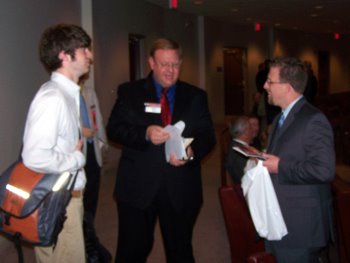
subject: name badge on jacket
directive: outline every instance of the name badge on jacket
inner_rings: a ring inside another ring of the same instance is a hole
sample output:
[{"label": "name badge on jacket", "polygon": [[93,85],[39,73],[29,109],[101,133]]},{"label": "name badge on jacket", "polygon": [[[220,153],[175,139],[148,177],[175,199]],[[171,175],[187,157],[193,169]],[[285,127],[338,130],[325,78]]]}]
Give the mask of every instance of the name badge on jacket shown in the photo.
[{"label": "name badge on jacket", "polygon": [[148,102],[144,103],[145,107],[145,112],[147,113],[151,113],[160,114],[161,112],[161,107],[160,103],[146,103]]}]

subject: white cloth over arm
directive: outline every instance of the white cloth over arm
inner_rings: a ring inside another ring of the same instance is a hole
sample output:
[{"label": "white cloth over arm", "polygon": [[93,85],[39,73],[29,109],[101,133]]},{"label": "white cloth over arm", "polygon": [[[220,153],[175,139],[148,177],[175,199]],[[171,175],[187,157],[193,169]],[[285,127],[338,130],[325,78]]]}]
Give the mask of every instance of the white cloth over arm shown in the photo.
[{"label": "white cloth over arm", "polygon": [[280,240],[288,233],[280,208],[272,182],[266,167],[263,166],[262,161],[258,161],[258,164],[253,168],[248,170],[242,178],[241,186],[248,205],[253,222],[256,230],[260,236],[269,240]]}]

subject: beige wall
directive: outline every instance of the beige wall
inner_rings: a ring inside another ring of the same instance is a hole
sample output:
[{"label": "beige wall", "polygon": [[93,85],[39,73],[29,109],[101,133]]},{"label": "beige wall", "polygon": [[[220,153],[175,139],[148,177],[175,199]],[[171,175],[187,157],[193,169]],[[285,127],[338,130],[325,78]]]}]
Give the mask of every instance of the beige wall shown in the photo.
[{"label": "beige wall", "polygon": [[80,0],[70,0],[54,1],[36,0],[34,5],[31,1],[17,0],[2,1],[0,11],[0,30],[1,34],[0,43],[0,89],[1,93],[0,100],[0,121],[1,125],[0,136],[0,171],[2,171],[12,162],[16,159],[19,154],[25,119],[30,102],[37,90],[44,81],[48,79],[48,75],[40,63],[38,57],[38,41],[43,30],[50,25],[61,22],[80,24]]}]

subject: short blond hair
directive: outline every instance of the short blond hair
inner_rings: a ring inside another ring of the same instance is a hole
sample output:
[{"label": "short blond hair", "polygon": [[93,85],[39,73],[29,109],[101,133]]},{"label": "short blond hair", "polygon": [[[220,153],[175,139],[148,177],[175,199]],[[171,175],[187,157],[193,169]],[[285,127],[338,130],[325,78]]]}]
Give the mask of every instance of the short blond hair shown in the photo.
[{"label": "short blond hair", "polygon": [[172,40],[165,38],[158,38],[152,45],[150,51],[150,56],[153,57],[154,57],[156,51],[159,50],[176,50],[180,59],[182,58],[182,49],[180,45],[176,42]]}]

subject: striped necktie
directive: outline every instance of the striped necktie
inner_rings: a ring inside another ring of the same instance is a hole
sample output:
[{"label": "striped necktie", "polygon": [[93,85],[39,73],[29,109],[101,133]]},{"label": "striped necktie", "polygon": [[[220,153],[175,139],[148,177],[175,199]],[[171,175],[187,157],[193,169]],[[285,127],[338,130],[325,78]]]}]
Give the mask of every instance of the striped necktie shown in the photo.
[{"label": "striped necktie", "polygon": [[169,102],[167,96],[167,90],[168,89],[164,88],[162,90],[162,95],[160,99],[161,109],[161,116],[164,127],[165,126],[171,123],[171,112]]},{"label": "striped necktie", "polygon": [[278,124],[278,128],[281,128],[285,120],[285,117],[283,113],[282,113],[279,119]]}]

